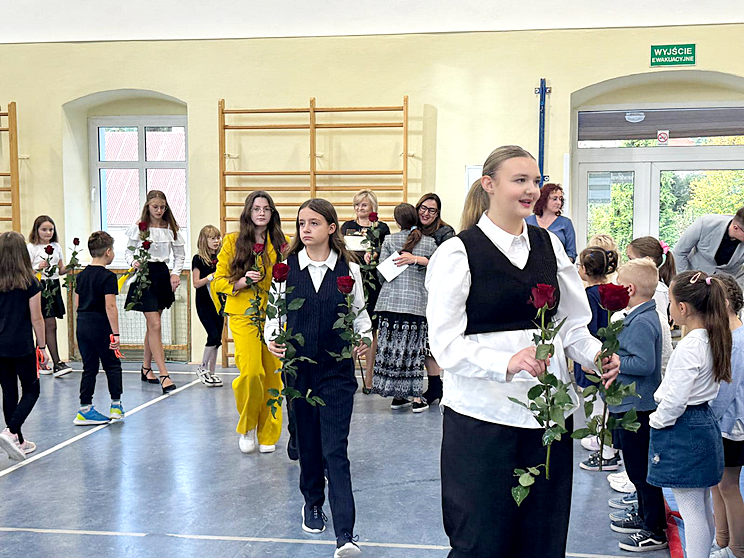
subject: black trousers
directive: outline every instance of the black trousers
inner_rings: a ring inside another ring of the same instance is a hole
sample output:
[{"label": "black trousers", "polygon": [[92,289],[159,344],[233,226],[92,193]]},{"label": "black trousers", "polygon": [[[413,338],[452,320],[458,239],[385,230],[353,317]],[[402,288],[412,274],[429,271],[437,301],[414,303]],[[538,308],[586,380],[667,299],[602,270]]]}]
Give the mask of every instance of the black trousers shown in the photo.
[{"label": "black trousers", "polygon": [[[11,433],[17,434],[20,442],[23,442],[21,427],[30,413],[39,397],[40,389],[36,365],[36,356],[34,352],[21,357],[0,357],[0,384],[3,394],[3,412],[6,424]],[[18,392],[18,384],[20,380],[22,395],[19,401]]]},{"label": "black trousers", "polygon": [[573,426],[572,417],[566,421],[569,434],[563,435],[561,441],[551,444],[550,480],[546,480],[543,467],[529,494],[518,508],[510,493],[517,480],[513,473],[514,469],[545,463],[546,449],[542,444],[543,429],[534,430],[489,423],[460,414],[445,407],[441,461],[442,493],[444,526],[452,547],[449,558],[565,558],[572,490],[573,446],[570,436]]},{"label": "black trousers", "polygon": [[325,406],[312,406],[302,399],[293,401],[300,468],[300,488],[307,506],[322,506],[325,500],[324,466],[327,470],[329,485],[329,498],[335,533],[337,537],[345,533],[353,534],[355,519],[355,508],[351,485],[350,464],[347,452],[354,393],[359,388],[353,374],[342,374],[316,378],[301,371],[296,386],[301,393],[306,393],[308,387],[325,402]]},{"label": "black trousers", "polygon": [[[648,471],[650,434],[649,417],[652,411],[637,411],[638,421],[641,425],[636,433],[620,428],[614,429],[613,434],[619,439],[626,470],[630,480],[636,488],[638,499],[639,514],[643,521],[644,529],[660,534],[666,529],[666,516],[664,499],[662,489],[648,484],[646,480]],[[614,417],[621,419],[625,413],[618,414],[612,413]]]},{"label": "black trousers", "polygon": [[91,312],[83,312],[78,314],[77,327],[77,340],[83,363],[83,372],[81,380],[80,393],[81,405],[90,405],[92,401],[100,362],[107,376],[109,392],[112,399],[120,399],[122,392],[122,369],[120,361],[109,347],[111,330],[107,316]]}]

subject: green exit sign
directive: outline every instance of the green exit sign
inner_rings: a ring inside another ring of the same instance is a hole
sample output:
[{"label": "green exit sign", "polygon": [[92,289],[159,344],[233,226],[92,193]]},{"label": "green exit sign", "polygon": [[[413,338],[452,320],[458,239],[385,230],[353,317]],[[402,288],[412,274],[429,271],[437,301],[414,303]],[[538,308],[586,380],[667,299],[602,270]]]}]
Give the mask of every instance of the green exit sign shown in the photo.
[{"label": "green exit sign", "polygon": [[651,67],[662,66],[696,65],[696,44],[673,44],[671,45],[651,45]]}]

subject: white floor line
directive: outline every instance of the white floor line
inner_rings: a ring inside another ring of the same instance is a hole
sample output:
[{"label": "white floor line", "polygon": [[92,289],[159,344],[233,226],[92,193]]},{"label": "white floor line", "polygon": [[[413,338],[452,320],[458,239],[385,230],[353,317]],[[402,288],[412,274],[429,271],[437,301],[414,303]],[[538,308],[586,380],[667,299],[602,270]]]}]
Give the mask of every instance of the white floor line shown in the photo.
[{"label": "white floor line", "polygon": [[[97,426],[42,452],[32,456],[4,470],[0,471],[0,478],[1,478],[46,456],[56,452],[65,447],[110,426],[113,422]],[[129,411],[125,411],[125,419],[150,406],[201,382],[197,379],[173,391],[168,394],[164,394],[141,405]]]},{"label": "white floor line", "polygon": [[[176,538],[193,540],[237,542],[270,543],[335,546],[335,541],[329,540],[298,539],[282,538],[256,537],[197,535],[171,534],[166,532],[165,536]],[[38,528],[28,528],[0,527],[0,532],[25,532],[43,534],[53,534],[87,536],[146,537],[149,533],[136,533],[105,531],[73,530]],[[449,550],[450,546],[415,544],[368,542],[359,542],[360,547],[371,547],[418,550]],[[627,558],[623,556],[579,553],[569,553],[565,556],[573,558]]]},{"label": "white floor line", "polygon": [[[169,371],[169,374],[192,375],[196,375],[196,371]],[[226,372],[216,371],[215,374],[221,376],[237,376],[240,374],[237,372]],[[142,373],[140,371],[132,370],[122,370],[123,373],[138,374]],[[81,369],[74,369],[73,367],[72,372],[81,373],[84,371]],[[99,373],[105,373],[104,369],[99,369]]]}]

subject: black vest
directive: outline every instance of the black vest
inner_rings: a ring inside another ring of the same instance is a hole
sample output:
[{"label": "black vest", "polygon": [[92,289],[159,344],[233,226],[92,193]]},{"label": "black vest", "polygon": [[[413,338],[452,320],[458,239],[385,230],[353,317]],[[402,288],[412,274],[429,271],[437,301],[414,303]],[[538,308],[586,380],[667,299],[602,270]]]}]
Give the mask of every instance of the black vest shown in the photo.
[{"label": "black vest", "polygon": [[[533,329],[537,310],[529,302],[532,288],[541,282],[556,287],[556,301],[561,300],[557,276],[557,261],[548,232],[538,227],[527,225],[530,244],[530,254],[525,268],[520,270],[491,241],[477,225],[458,234],[466,249],[471,275],[471,286],[466,304],[467,320],[466,335],[492,332]],[[557,305],[545,315],[552,318],[557,312]]]},{"label": "black vest", "polygon": [[294,342],[298,356],[307,356],[320,366],[298,363],[299,371],[312,369],[324,375],[336,369],[353,369],[353,362],[349,359],[338,362],[326,352],[331,351],[339,354],[347,343],[339,337],[342,330],[333,328],[333,324],[338,318],[338,313],[344,311],[339,305],[345,303],[345,296],[338,291],[336,278],[350,275],[349,265],[339,256],[334,270],[327,269],[318,292],[316,293],[308,268],[300,270],[297,254],[293,254],[286,259],[290,269],[287,281],[287,287],[294,287],[293,291],[287,295],[287,304],[300,297],[306,301],[299,310],[288,312],[287,323],[294,333],[303,334],[305,342],[303,347]]}]

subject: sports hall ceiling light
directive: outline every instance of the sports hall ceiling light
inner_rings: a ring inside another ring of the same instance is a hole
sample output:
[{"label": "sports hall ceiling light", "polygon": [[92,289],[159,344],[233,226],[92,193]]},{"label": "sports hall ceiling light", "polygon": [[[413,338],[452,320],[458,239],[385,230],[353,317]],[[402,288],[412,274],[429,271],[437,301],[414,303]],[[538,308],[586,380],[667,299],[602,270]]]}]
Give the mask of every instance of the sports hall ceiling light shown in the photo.
[{"label": "sports hall ceiling light", "polygon": [[645,118],[645,113],[636,111],[637,112],[625,112],[625,120],[630,123],[638,123],[642,122]]}]

